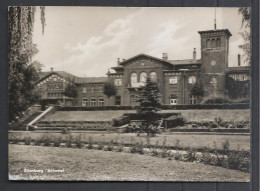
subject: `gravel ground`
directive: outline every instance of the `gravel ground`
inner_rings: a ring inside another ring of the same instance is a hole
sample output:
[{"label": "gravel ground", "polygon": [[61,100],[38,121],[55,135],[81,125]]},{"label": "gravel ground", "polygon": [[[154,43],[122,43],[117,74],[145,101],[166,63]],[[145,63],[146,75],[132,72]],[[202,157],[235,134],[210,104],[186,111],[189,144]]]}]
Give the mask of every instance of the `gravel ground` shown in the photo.
[{"label": "gravel ground", "polygon": [[[19,145],[9,145],[9,180],[67,180],[108,181],[197,181],[244,182],[248,182],[250,179],[250,174],[242,172],[198,163],[193,163],[171,160],[149,156],[136,154],[112,152],[108,151],[90,150],[85,149],[65,148],[43,147]],[[39,172],[24,172],[24,169],[37,170],[43,170],[43,173]],[[55,170],[60,170],[65,172],[47,172],[46,169]]]}]

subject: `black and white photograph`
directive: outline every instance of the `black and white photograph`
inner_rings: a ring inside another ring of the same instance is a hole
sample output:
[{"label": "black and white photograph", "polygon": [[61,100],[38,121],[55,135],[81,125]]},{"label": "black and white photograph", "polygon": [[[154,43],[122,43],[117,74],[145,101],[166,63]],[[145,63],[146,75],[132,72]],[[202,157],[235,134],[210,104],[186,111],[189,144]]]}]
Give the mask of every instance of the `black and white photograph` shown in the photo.
[{"label": "black and white photograph", "polygon": [[8,82],[8,178],[13,181],[132,181],[175,182],[250,182],[250,133],[252,128],[251,119],[251,90],[250,61],[251,53],[250,8],[188,7],[134,7],[10,6],[8,10],[8,57],[9,61]]}]

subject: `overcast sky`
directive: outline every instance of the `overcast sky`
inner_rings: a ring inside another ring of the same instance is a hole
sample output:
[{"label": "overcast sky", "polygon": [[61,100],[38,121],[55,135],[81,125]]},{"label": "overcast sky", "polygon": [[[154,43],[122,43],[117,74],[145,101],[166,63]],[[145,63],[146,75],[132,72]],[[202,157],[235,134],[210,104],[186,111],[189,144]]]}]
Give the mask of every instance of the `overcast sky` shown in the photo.
[{"label": "overcast sky", "polygon": [[[39,16],[39,11],[37,12],[34,33],[34,41],[37,45],[39,52],[34,58],[44,65],[43,71],[48,71],[52,67],[56,70],[64,70],[72,74],[83,77],[104,76],[108,69],[116,65],[117,58],[127,59],[141,53],[148,54],[155,57],[161,58],[163,52],[168,53],[169,59],[192,59],[193,48],[197,48],[197,58],[200,59],[200,37],[197,31],[210,30],[214,30],[214,8],[126,8],[92,7],[46,7],[46,26],[44,35],[41,34],[41,26]],[[242,52],[237,45],[244,43],[239,33],[241,30],[241,15],[238,15],[238,8],[217,8],[217,29],[229,29],[232,34],[230,41],[229,66],[237,66],[237,54]]]}]

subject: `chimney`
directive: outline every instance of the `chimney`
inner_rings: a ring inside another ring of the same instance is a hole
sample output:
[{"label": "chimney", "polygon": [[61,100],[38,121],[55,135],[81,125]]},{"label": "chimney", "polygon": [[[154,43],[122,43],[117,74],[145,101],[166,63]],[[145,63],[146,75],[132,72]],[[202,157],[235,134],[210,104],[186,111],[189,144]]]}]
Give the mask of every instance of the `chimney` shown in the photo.
[{"label": "chimney", "polygon": [[194,48],[193,55],[193,60],[196,60],[196,48]]},{"label": "chimney", "polygon": [[168,60],[168,56],[167,53],[163,53],[162,55],[162,59],[166,61]]},{"label": "chimney", "polygon": [[51,72],[53,72],[53,67],[49,68],[51,69]]},{"label": "chimney", "polygon": [[119,67],[120,62],[120,58],[118,58],[117,60],[117,64]]},{"label": "chimney", "polygon": [[238,56],[238,66],[241,66],[241,57],[239,53]]}]

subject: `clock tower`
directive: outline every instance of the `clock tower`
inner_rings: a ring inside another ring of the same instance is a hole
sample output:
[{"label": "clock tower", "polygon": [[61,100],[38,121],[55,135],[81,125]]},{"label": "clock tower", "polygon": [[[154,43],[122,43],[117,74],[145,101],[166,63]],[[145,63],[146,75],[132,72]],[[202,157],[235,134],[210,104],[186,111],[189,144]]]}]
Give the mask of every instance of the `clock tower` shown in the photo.
[{"label": "clock tower", "polygon": [[197,32],[200,34],[201,38],[201,61],[202,65],[201,66],[204,71],[205,75],[208,79],[206,80],[208,84],[206,88],[208,92],[214,96],[221,95],[224,93],[225,89],[225,76],[226,70],[228,66],[229,42],[229,39],[232,35],[228,29],[221,29],[219,30],[215,30],[201,31]]}]

